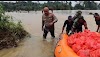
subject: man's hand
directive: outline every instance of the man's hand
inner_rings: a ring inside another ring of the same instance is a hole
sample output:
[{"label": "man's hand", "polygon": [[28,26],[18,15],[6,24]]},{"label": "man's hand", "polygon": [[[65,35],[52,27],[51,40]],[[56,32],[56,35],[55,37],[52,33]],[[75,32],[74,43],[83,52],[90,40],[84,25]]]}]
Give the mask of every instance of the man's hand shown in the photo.
[{"label": "man's hand", "polygon": [[85,21],[84,24],[85,29],[88,29],[87,24]]}]

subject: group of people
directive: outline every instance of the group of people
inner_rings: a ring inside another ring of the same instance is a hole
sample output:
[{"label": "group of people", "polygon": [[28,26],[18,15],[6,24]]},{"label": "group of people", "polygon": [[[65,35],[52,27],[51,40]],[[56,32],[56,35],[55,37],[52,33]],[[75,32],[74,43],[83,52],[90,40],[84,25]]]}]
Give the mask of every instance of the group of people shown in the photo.
[{"label": "group of people", "polygon": [[[68,16],[68,20],[65,20],[65,21],[62,28],[62,32],[61,33],[63,33],[64,29],[66,25],[68,26],[66,27],[66,32],[68,35],[73,34],[74,32],[82,32],[82,25],[84,25],[85,29],[88,29],[88,27],[87,27],[87,23],[82,15],[82,12],[81,11],[78,11],[73,18],[72,16]],[[46,7],[42,10],[43,15],[42,15],[42,31],[43,31],[43,40],[45,40],[49,31],[53,39],[55,38],[54,30],[55,30],[54,25],[58,21],[57,17],[53,14],[53,10],[51,10],[52,11],[52,13],[49,12],[49,8],[48,7]],[[97,25],[98,25],[97,32],[99,32],[100,31],[100,17],[98,13],[93,14]],[[69,32],[71,33],[69,34]],[[70,32],[71,31],[71,32]]]},{"label": "group of people", "polygon": [[62,29],[62,34],[64,29],[64,28],[67,24],[66,31],[66,32],[69,36],[69,31],[71,31],[70,35],[71,34],[73,34],[75,32],[82,32],[82,25],[84,25],[85,29],[88,29],[87,24],[87,23],[82,15],[81,16],[82,12],[80,11],[78,11],[75,15],[74,17],[70,16],[68,16],[68,20],[65,21]]}]

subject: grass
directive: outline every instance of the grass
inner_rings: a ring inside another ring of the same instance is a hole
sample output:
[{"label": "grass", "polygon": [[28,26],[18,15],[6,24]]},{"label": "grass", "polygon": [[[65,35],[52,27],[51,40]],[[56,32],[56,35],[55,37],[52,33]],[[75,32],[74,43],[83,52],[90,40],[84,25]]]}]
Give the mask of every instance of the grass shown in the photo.
[{"label": "grass", "polygon": [[24,30],[23,26],[21,25],[21,21],[19,21],[16,23],[15,24],[11,16],[5,15],[5,11],[4,11],[2,6],[0,3],[0,49],[12,47],[17,47],[18,43],[17,45],[17,40],[21,40],[25,38],[25,37],[29,35],[29,33],[28,32]]}]

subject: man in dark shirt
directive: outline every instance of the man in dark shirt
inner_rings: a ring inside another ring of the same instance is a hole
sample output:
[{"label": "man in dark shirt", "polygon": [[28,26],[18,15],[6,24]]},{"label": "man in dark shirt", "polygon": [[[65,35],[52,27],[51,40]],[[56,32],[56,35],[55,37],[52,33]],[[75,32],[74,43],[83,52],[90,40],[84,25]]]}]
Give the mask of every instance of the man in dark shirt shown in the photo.
[{"label": "man in dark shirt", "polygon": [[71,29],[73,24],[72,17],[73,16],[68,16],[68,20],[65,20],[64,24],[62,28],[62,34],[66,25],[67,25],[66,29],[66,33],[69,34],[69,32]]},{"label": "man in dark shirt", "polygon": [[71,33],[72,35],[75,31],[75,27],[77,22],[80,16],[81,17],[82,16],[82,12],[81,11],[77,11],[73,18],[73,22],[74,22],[72,26]]},{"label": "man in dark shirt", "polygon": [[95,32],[100,32],[99,30],[100,28],[100,17],[98,13],[95,13],[94,16],[96,24],[97,25],[98,25],[97,31]]},{"label": "man in dark shirt", "polygon": [[84,25],[85,29],[88,29],[87,24],[83,17],[84,16],[80,16],[77,22],[76,23],[75,28],[75,32],[82,32],[82,25]]},{"label": "man in dark shirt", "polygon": [[83,12],[79,11],[77,12],[76,12],[75,16],[73,18],[73,22],[74,22],[71,30],[71,34],[75,33],[73,32],[77,32],[81,31],[82,33],[82,27],[80,26],[84,25],[87,30],[89,28],[86,28],[87,26],[86,20],[85,22],[83,15],[82,17],[82,13]]}]

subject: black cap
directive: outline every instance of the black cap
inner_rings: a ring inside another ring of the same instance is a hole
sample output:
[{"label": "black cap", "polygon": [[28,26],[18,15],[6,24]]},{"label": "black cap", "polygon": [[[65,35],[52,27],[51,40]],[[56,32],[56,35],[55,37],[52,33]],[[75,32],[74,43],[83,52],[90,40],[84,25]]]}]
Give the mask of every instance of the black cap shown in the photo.
[{"label": "black cap", "polygon": [[99,14],[98,13],[94,13],[94,15],[99,16]]},{"label": "black cap", "polygon": [[71,20],[72,18],[72,16],[68,16],[68,20]]},{"label": "black cap", "polygon": [[82,11],[77,11],[78,14],[82,14]]}]

